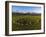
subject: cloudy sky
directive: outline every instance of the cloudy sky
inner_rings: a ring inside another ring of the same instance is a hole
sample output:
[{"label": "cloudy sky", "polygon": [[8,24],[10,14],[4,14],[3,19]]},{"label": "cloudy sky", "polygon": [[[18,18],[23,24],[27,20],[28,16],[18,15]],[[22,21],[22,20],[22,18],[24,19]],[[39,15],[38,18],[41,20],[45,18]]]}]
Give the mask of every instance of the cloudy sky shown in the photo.
[{"label": "cloudy sky", "polygon": [[41,13],[41,7],[31,6],[14,6],[13,4],[12,8],[12,12],[32,12],[37,13]]}]

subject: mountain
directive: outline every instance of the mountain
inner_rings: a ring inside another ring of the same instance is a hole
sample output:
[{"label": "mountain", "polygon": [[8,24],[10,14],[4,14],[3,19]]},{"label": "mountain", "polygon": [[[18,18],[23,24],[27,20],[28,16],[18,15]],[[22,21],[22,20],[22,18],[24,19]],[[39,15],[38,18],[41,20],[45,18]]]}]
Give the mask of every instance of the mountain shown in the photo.
[{"label": "mountain", "polygon": [[29,12],[12,12],[12,14],[17,15],[41,15],[41,13]]}]

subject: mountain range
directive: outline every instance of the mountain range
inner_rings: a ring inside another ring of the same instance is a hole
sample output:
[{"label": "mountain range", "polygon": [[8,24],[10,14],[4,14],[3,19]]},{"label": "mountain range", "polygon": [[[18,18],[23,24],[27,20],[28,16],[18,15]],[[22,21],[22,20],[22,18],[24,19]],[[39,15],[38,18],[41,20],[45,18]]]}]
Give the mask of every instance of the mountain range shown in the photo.
[{"label": "mountain range", "polygon": [[29,12],[12,12],[12,14],[17,15],[41,15],[41,13]]}]

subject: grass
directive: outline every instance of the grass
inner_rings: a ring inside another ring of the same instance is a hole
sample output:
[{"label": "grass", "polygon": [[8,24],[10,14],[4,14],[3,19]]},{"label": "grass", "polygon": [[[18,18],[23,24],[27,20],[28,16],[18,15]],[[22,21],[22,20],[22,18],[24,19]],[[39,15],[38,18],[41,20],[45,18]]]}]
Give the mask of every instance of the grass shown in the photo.
[{"label": "grass", "polygon": [[16,31],[23,30],[37,30],[41,29],[41,16],[37,15],[38,16],[34,15],[33,16],[31,15],[12,15],[12,31]]}]

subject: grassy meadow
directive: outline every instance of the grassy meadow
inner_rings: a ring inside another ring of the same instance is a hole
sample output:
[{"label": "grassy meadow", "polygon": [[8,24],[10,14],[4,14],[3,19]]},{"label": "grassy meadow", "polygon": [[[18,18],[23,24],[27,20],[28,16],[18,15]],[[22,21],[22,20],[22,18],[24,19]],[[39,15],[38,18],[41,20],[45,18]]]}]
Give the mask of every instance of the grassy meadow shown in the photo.
[{"label": "grassy meadow", "polygon": [[41,15],[18,15],[14,14],[16,15],[12,14],[12,31],[16,31],[23,30],[37,30],[41,29]]}]

